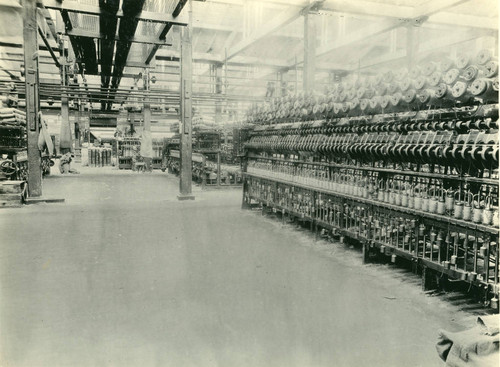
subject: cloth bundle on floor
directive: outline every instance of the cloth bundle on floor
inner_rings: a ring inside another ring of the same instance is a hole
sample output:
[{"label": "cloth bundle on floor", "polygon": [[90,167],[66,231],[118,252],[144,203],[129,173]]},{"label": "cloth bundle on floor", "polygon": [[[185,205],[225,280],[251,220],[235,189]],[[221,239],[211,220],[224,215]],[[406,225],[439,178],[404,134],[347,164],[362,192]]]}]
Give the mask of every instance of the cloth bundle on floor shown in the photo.
[{"label": "cloth bundle on floor", "polygon": [[470,329],[460,332],[454,333],[441,330],[439,334],[439,339],[436,348],[441,359],[445,361],[447,367],[479,367],[498,366],[499,356],[499,315],[490,315],[492,316],[478,317],[476,326]]}]

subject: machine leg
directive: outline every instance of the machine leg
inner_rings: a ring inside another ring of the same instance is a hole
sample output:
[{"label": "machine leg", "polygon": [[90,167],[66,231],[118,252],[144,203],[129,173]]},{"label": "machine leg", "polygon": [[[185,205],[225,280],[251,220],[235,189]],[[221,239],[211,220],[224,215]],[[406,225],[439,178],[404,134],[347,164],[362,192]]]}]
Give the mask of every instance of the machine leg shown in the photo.
[{"label": "machine leg", "polygon": [[370,248],[368,243],[366,242],[364,242],[362,246],[362,250],[363,264],[368,264],[370,261],[369,254],[370,256]]}]

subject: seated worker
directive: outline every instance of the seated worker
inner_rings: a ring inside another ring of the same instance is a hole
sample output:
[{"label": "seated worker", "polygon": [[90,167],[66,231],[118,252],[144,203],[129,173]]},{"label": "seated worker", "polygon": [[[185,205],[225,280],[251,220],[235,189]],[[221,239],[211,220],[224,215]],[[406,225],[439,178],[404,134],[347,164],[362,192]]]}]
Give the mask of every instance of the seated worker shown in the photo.
[{"label": "seated worker", "polygon": [[59,167],[61,174],[71,173],[76,174],[80,173],[79,172],[75,170],[70,168],[70,164],[74,156],[69,152],[68,152],[61,156],[59,163]]}]

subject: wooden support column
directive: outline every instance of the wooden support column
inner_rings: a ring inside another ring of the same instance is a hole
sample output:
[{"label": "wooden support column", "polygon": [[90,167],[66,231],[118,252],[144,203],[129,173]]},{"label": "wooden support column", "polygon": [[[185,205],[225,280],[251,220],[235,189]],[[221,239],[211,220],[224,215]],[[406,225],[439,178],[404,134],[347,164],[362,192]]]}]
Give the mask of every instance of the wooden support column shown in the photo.
[{"label": "wooden support column", "polygon": [[72,151],[72,146],[71,129],[69,119],[69,101],[67,96],[64,92],[61,96],[61,117],[60,140],[60,151],[62,155],[68,152]]},{"label": "wooden support column", "polygon": [[220,186],[221,184],[221,162],[220,151],[218,151],[217,154],[217,186]]},{"label": "wooden support column", "polygon": [[82,121],[82,117],[84,113],[84,108],[83,101],[79,99],[78,108],[78,113],[74,128],[75,133],[74,137],[75,141],[75,157],[74,159],[75,163],[81,163],[82,159],[81,154],[81,133],[83,126]]},{"label": "wooden support column", "polygon": [[151,108],[149,96],[150,86],[149,68],[144,68],[143,73],[143,80],[144,90],[145,94],[143,104],[143,130],[151,133]]},{"label": "wooden support column", "polygon": [[304,17],[304,55],[303,78],[303,88],[304,92],[306,92],[314,89],[315,81],[315,66],[316,44],[316,27],[315,22],[314,15],[305,12]]},{"label": "wooden support column", "polygon": [[143,71],[143,87],[144,91],[143,106],[143,128],[141,140],[141,149],[140,147],[141,154],[144,158],[145,166],[146,171],[150,172],[152,171],[153,149],[153,144],[151,132],[151,107],[149,94],[150,92],[150,76],[149,71],[146,67]]},{"label": "wooden support column", "polygon": [[[73,151],[73,144],[71,130],[71,126],[69,118],[69,97],[67,91],[63,91],[61,95],[61,121],[59,141],[60,143],[60,154],[64,154]],[[60,59],[60,67],[61,85],[62,89],[66,89],[69,83],[68,80],[68,67],[64,53],[64,41],[62,37],[60,40],[60,48],[61,52]]]},{"label": "wooden support column", "polygon": [[24,51],[26,102],[27,136],[28,172],[28,193],[29,197],[40,197],[42,193],[41,155],[38,148],[39,126],[38,120],[39,102],[38,54],[37,9],[35,1],[29,0],[22,0],[24,25],[23,29]]},{"label": "wooden support column", "polygon": [[222,77],[222,66],[219,64],[215,64],[213,65],[213,69],[215,84],[215,91],[214,91],[216,95],[215,108],[215,123],[219,125],[222,121],[222,101],[220,97],[221,97],[223,88]]},{"label": "wooden support column", "polygon": [[189,0],[189,24],[181,29],[181,96],[180,100],[181,104],[180,139],[180,191],[179,200],[194,199],[192,192],[192,27],[192,0]]}]

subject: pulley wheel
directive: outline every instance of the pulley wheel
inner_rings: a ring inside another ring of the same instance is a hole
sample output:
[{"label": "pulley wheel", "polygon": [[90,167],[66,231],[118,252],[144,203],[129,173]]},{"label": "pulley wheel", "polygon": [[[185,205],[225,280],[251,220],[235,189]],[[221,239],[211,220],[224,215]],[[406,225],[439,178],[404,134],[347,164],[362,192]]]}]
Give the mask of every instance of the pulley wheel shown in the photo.
[{"label": "pulley wheel", "polygon": [[16,163],[10,160],[6,160],[1,163],[0,164],[0,172],[1,172],[6,176],[10,176],[14,174],[18,171],[18,167],[17,167]]}]

